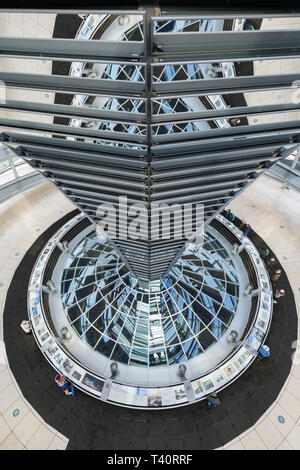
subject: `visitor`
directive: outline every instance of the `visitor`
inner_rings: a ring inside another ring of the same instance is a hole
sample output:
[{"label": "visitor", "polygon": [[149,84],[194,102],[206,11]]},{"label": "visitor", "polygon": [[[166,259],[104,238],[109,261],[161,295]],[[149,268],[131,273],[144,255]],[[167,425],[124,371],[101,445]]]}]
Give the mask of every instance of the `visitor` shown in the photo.
[{"label": "visitor", "polygon": [[281,297],[285,295],[285,290],[283,289],[277,289],[274,293],[274,294],[273,298],[274,296],[273,303],[276,304],[279,302],[277,300]]},{"label": "visitor", "polygon": [[251,230],[251,228],[250,224],[246,224],[242,231],[243,231],[244,234],[247,238]]},{"label": "visitor", "polygon": [[239,224],[239,229],[242,230],[246,223],[246,220],[244,219],[242,219],[240,225]]},{"label": "visitor", "polygon": [[275,258],[272,258],[266,262],[266,266],[269,272],[270,270],[271,272],[272,268],[274,268],[277,262],[276,262]]},{"label": "visitor", "polygon": [[214,407],[219,406],[221,402],[216,393],[211,393],[207,398],[208,405],[209,409],[211,406]]},{"label": "visitor", "polygon": [[240,222],[241,224],[241,218],[240,220],[237,216],[236,218],[235,216],[234,225],[239,228]]},{"label": "visitor", "polygon": [[254,26],[252,25],[248,19],[247,19],[244,24],[243,27],[244,30],[255,30]]},{"label": "visitor", "polygon": [[229,121],[231,125],[232,126],[236,126],[241,124],[241,119],[237,118],[231,118]]},{"label": "visitor", "polygon": [[265,248],[260,254],[260,255],[262,259],[266,259],[269,255],[270,254],[270,250],[267,248]]},{"label": "visitor", "polygon": [[57,374],[55,378],[55,382],[66,395],[73,395],[73,387],[71,383],[62,375],[61,374]]},{"label": "visitor", "polygon": [[226,211],[225,209],[224,217],[228,219],[229,221],[231,216],[231,211],[232,210],[228,209]]},{"label": "visitor", "polygon": [[270,348],[266,345],[262,345],[261,347],[260,345],[259,351],[258,360],[262,359],[264,357],[269,357],[270,355]]},{"label": "visitor", "polygon": [[31,322],[27,320],[23,320],[20,325],[24,332],[28,334],[29,334],[33,331],[32,330]]},{"label": "visitor", "polygon": [[274,274],[271,275],[271,280],[274,286],[275,284],[279,279],[281,275],[281,269],[277,269],[279,270],[276,270]]}]

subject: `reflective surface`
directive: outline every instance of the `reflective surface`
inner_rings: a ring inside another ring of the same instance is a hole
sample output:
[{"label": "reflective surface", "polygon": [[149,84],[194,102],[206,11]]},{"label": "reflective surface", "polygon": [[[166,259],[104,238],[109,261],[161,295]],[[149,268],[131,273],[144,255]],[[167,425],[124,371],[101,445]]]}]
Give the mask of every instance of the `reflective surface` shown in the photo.
[{"label": "reflective surface", "polygon": [[[217,215],[216,219],[230,229],[242,243],[249,256],[257,277],[259,288],[259,299],[255,314],[254,322],[240,345],[230,343],[228,353],[222,355],[226,335],[205,354],[197,356],[196,360],[186,362],[186,378],[178,376],[178,367],[147,367],[137,369],[119,364],[117,377],[112,381],[109,358],[94,351],[73,332],[71,341],[66,344],[57,340],[56,335],[49,327],[42,290],[45,269],[52,261],[57,242],[62,240],[84,218],[83,214],[79,214],[57,231],[45,246],[36,262],[29,284],[28,297],[29,318],[32,323],[34,336],[42,352],[55,370],[63,374],[79,389],[98,399],[112,402],[123,406],[144,408],[181,406],[204,398],[213,391],[217,392],[227,386],[235,380],[248,368],[255,358],[268,333],[272,314],[272,298],[269,278],[258,252],[250,240],[246,238],[240,230],[222,216]],[[59,292],[50,298],[51,317],[58,329],[66,325],[66,318],[62,307]],[[61,276],[54,276],[56,287],[61,278],[62,264],[58,259],[57,267]],[[214,366],[207,359],[212,354],[217,356]],[[157,287],[152,283],[151,298],[157,293]],[[205,370],[199,371],[199,365],[202,361],[206,363]],[[63,254],[63,265],[65,265],[68,255]],[[241,297],[238,307],[239,311],[243,306]],[[234,322],[241,317],[236,311]],[[215,351],[221,347],[221,355]],[[59,315],[62,322],[57,323]],[[190,366],[196,363],[196,368]],[[95,360],[91,362],[91,355]]]},{"label": "reflective surface", "polygon": [[88,237],[84,238],[74,250],[63,272],[61,286],[62,302],[69,321],[76,332],[90,347],[115,361],[125,364],[141,366],[165,366],[183,362],[203,353],[212,345],[218,341],[231,323],[237,308],[239,291],[237,272],[227,252],[210,233],[206,232],[203,246],[194,253],[187,251],[163,280],[148,282],[138,281],[127,269],[107,242],[98,238],[94,231]]},{"label": "reflective surface", "polygon": [[3,147],[0,143],[0,187],[19,179],[29,174],[35,173],[31,166],[25,163],[23,159],[17,156],[8,149]]},{"label": "reflective surface", "polygon": [[[208,224],[216,212],[272,164],[284,158],[286,145],[298,144],[299,113],[294,93],[288,92],[299,77],[300,29],[294,30],[294,18],[286,20],[283,32],[278,18],[203,18],[195,16],[151,17],[154,12],[149,10],[147,14],[105,15],[80,15],[80,20],[69,17],[74,39],[59,39],[56,31],[60,16],[50,39],[2,38],[0,56],[4,71],[0,76],[8,88],[40,91],[40,98],[54,99],[54,103],[14,100],[4,103],[0,124],[5,129],[17,129],[18,133],[4,135],[5,141],[22,143],[21,155],[56,185],[85,213],[96,223],[100,220],[95,209],[102,203],[117,204],[119,195],[128,197],[130,203],[144,201],[168,204],[204,204],[204,224]],[[162,241],[120,242],[112,235],[117,250],[135,276],[155,280],[167,272],[184,248],[187,238],[178,238],[170,247]],[[264,93],[269,94],[265,104]]]}]

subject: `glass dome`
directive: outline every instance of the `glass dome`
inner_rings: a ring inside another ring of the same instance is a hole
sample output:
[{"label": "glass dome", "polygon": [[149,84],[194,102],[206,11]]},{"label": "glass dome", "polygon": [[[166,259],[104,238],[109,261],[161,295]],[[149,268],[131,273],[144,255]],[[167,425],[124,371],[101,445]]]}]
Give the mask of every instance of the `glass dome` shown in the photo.
[{"label": "glass dome", "polygon": [[205,233],[203,246],[196,251],[187,250],[165,277],[156,281],[146,281],[138,280],[132,275],[114,250],[105,239],[100,239],[94,230],[80,242],[73,251],[66,264],[61,278],[61,297],[65,314],[69,322],[84,343],[112,360],[128,365],[148,367],[173,365],[187,361],[203,353],[220,339],[231,323],[237,309],[239,292],[237,272],[228,253],[216,238],[209,232]]}]

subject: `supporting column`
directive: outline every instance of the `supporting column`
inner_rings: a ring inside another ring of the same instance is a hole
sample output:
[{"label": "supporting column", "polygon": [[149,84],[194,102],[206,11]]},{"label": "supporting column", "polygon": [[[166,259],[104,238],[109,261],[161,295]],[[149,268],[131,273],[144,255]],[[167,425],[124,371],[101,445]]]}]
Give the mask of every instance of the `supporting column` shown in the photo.
[{"label": "supporting column", "polygon": [[238,245],[236,242],[233,246],[232,254],[236,254],[237,255],[241,253],[244,249],[244,245],[240,244],[242,245]]},{"label": "supporting column", "polygon": [[66,240],[62,242],[63,243],[59,242],[57,243],[57,247],[63,252],[67,253],[71,253],[70,252],[69,246],[67,241]]}]

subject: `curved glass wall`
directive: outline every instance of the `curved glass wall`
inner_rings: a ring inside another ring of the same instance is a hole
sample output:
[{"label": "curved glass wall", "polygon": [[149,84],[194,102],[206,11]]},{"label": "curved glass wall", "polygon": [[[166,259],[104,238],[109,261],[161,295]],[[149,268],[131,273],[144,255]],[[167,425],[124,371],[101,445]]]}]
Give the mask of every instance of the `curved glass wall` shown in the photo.
[{"label": "curved glass wall", "polygon": [[61,297],[65,313],[71,325],[84,343],[113,360],[124,364],[147,367],[172,365],[183,362],[203,353],[220,339],[231,323],[237,309],[239,292],[237,272],[226,250],[208,231],[205,235],[204,244],[195,253],[186,252],[168,274],[162,280],[147,282],[139,281],[131,274],[115,252],[105,240],[100,241],[95,231],[82,240],[73,251],[62,274],[61,285]]},{"label": "curved glass wall", "polygon": [[[175,124],[171,122],[152,125],[152,136],[199,132],[213,129],[234,127],[238,125],[243,126],[285,121],[289,119],[298,119],[298,110],[271,114],[265,113],[253,114],[250,118],[246,117],[248,111],[241,109],[266,103],[275,106],[279,104],[292,103],[291,88],[281,90],[279,95],[271,91],[261,91],[237,93],[227,92],[220,94],[204,93],[200,96],[193,94],[184,98],[177,98],[152,99],[153,116],[185,113],[188,120],[183,122],[184,117],[180,116]],[[254,58],[250,61],[216,60],[212,62],[197,62],[173,64],[156,64],[153,68],[153,84],[168,82],[219,79],[260,75],[269,75],[282,69],[299,71],[299,59],[274,59],[270,58],[266,60]],[[204,33],[230,31],[262,31],[286,29],[294,29],[293,18],[267,18],[245,19],[241,18],[223,19],[210,19],[200,18],[171,20],[162,18],[153,22],[153,33],[163,35],[163,33],[181,33],[183,37],[187,33]],[[138,82],[144,80],[143,72],[135,67],[118,64],[110,64],[106,66],[89,63],[73,63],[71,67],[71,74],[95,74],[98,78],[116,80],[128,80]],[[145,112],[145,103],[141,100],[125,100],[117,97],[99,98],[75,95],[73,105],[78,106],[84,103],[112,111]],[[144,40],[143,21],[139,18],[128,17],[120,22],[120,17],[113,19],[106,32],[113,39],[128,41],[140,41]],[[132,134],[143,135],[144,131],[141,126],[133,124],[129,126],[116,122],[94,122],[94,127],[103,130],[110,130]],[[218,110],[220,118],[214,116],[210,119],[190,119],[193,112],[204,112],[210,110]],[[101,24],[100,19],[98,30],[93,19],[93,28],[88,29],[89,38],[103,40],[107,36],[98,34]],[[71,119],[70,125],[80,127],[86,125],[79,119]],[[232,113],[229,118],[221,116],[228,108],[237,109],[236,114]],[[80,29],[87,31],[85,26]],[[118,34],[118,28],[123,30]]]},{"label": "curved glass wall", "polygon": [[[58,335],[62,328],[66,328],[66,312],[63,311],[59,289],[52,295],[45,294],[43,287],[49,275],[48,266],[52,271],[54,258],[56,263],[52,276],[56,289],[61,281],[62,273],[62,266],[66,266],[63,283],[79,281],[80,275],[71,276],[71,270],[88,271],[82,276],[82,280],[93,273],[95,264],[94,257],[100,253],[108,262],[110,269],[115,263],[117,276],[121,278],[123,273],[117,272],[123,269],[112,251],[106,245],[105,240],[97,240],[93,234],[87,229],[73,241],[74,253],[62,253],[57,260],[57,243],[64,241],[72,235],[78,233],[77,225],[85,216],[79,214],[57,231],[45,246],[37,260],[30,280],[28,294],[28,314],[32,323],[34,336],[43,354],[55,370],[65,375],[76,387],[96,398],[129,407],[149,408],[182,406],[203,399],[211,392],[221,390],[229,385],[241,375],[253,362],[268,333],[272,315],[272,296],[269,278],[258,252],[251,242],[229,221],[218,215],[217,220],[227,227],[241,242],[252,266],[259,286],[258,299],[253,305],[251,325],[247,324],[246,333],[244,329],[245,325],[236,323],[240,316],[245,314],[243,303],[245,296],[241,296],[230,328],[216,345],[210,348],[206,354],[199,355],[193,360],[186,362],[186,377],[178,376],[179,367],[147,367],[137,369],[119,364],[117,377],[111,377],[110,362],[107,356],[99,354],[82,342],[75,332],[66,341]],[[234,281],[236,274],[226,253],[209,233],[206,246],[196,253],[185,252],[182,263],[178,261],[179,279],[185,283],[183,272],[186,267],[185,259],[189,259],[193,272],[202,275],[203,284],[210,287],[209,277],[213,282],[220,281],[223,287],[219,292],[224,292]],[[160,286],[154,283],[137,286],[134,278],[124,275],[122,288],[130,287],[134,296],[139,295],[148,295],[148,304],[170,289],[166,279]],[[228,335],[233,327],[245,338],[235,345],[227,341]],[[149,320],[148,325],[158,317],[151,304],[147,310]],[[211,290],[208,294],[203,286],[201,293],[213,300]],[[208,359],[211,354],[216,355],[216,361],[212,364]],[[240,289],[244,290],[244,282],[239,277]],[[70,306],[78,303],[74,295]],[[153,327],[151,339],[153,341],[156,332]],[[189,287],[196,286],[191,279]],[[209,267],[205,253],[211,261]],[[228,348],[224,353],[224,340]],[[229,306],[224,300],[224,306],[227,310]],[[187,297],[182,288],[183,299]],[[203,368],[199,367],[201,362],[205,363]],[[208,277],[207,271],[214,271]],[[91,283],[87,283],[82,287],[88,287]],[[185,340],[179,346],[184,347]]]},{"label": "curved glass wall", "polygon": [[[173,65],[162,66],[157,81],[186,80],[205,78],[212,78],[212,73],[216,73],[213,69],[224,65],[224,73],[222,67],[218,73],[219,77],[235,76],[234,63],[225,64],[189,64],[186,69],[183,65],[178,66],[176,71]],[[226,108],[227,106],[222,96],[216,95],[194,100],[189,98],[183,100],[182,98],[172,99],[167,98],[160,103],[153,99],[153,114],[167,113],[189,112],[195,109]],[[144,80],[141,70],[128,65],[109,64],[104,68],[96,64],[73,63],[71,67],[71,75],[75,75],[78,70],[80,75],[93,73],[102,78],[114,80],[124,79],[137,82]],[[101,98],[76,95],[73,100],[73,105],[78,106],[90,100],[94,107],[115,111],[140,112],[145,112],[145,102],[139,99],[131,100],[126,100],[117,97]],[[153,22],[153,32],[205,31],[209,31],[222,29],[224,21],[202,20],[180,20],[172,21]],[[205,127],[230,127],[230,122],[224,119],[215,119],[209,123],[203,122],[196,122],[180,124],[171,124],[152,127],[152,135],[179,132],[193,132]],[[143,21],[138,21],[127,30],[115,39],[126,41],[140,41],[144,40]],[[122,124],[115,122],[98,123],[94,122],[94,126],[102,130],[125,131]],[[142,132],[140,126],[136,125],[127,126],[125,132],[138,135]],[[77,127],[84,125],[81,120],[71,119],[70,124]],[[90,30],[91,37],[97,37],[97,33]]]}]

